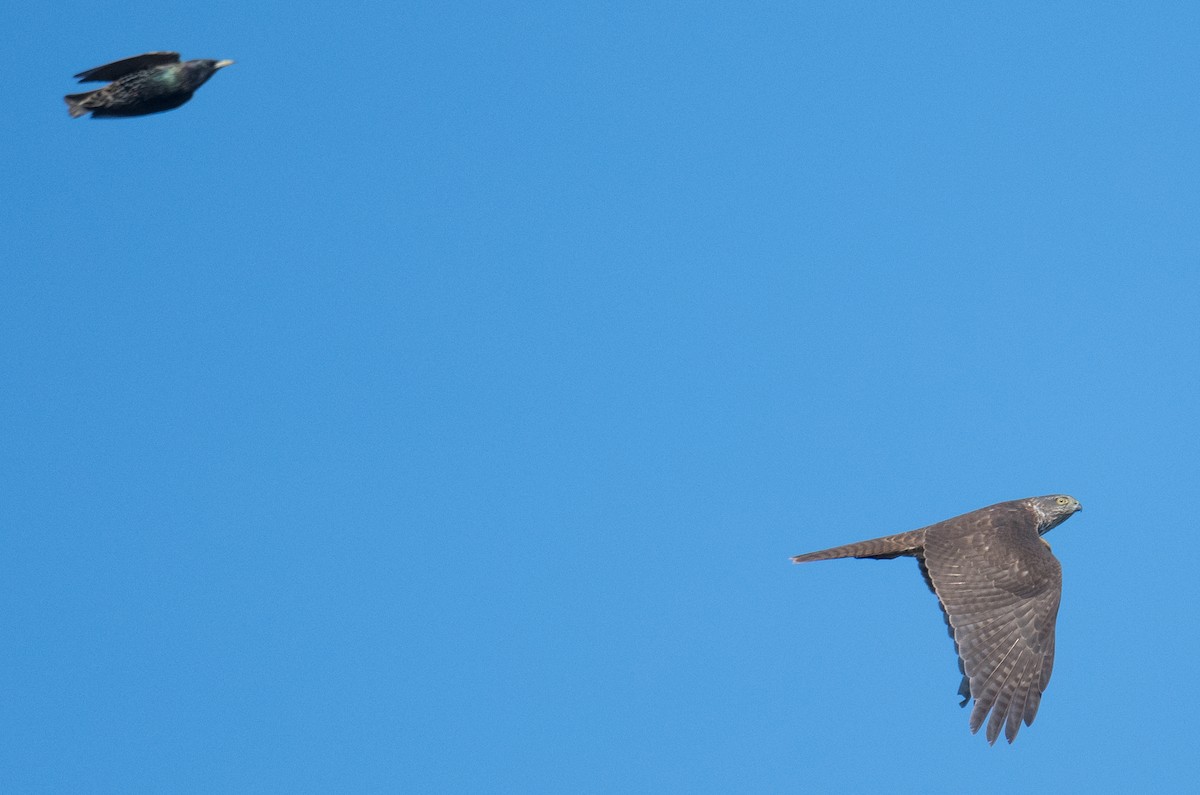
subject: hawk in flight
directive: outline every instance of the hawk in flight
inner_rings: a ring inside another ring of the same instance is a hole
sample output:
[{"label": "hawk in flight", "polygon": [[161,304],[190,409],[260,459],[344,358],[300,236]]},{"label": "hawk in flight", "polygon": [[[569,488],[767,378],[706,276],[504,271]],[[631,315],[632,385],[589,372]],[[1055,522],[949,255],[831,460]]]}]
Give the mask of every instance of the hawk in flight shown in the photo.
[{"label": "hawk in flight", "polygon": [[974,699],[969,725],[974,734],[987,719],[986,738],[994,744],[1003,726],[1007,742],[1012,743],[1022,722],[1031,726],[1051,674],[1055,648],[1054,630],[1061,597],[1061,566],[1041,536],[1083,508],[1075,498],[1064,495],[1050,495],[1000,503],[911,531],[792,557],[798,563],[846,557],[884,559],[906,556],[916,557],[925,580],[938,599],[956,647],[963,677],[959,690],[963,706]]}]

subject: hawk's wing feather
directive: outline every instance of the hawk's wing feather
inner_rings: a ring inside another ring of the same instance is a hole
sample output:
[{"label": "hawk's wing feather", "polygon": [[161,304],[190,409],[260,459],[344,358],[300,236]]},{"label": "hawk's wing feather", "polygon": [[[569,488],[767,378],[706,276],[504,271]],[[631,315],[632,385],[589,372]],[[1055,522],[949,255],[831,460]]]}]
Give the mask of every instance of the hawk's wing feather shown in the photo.
[{"label": "hawk's wing feather", "polygon": [[1027,526],[1020,515],[1005,511],[980,518],[970,526],[929,533],[924,550],[924,565],[950,625],[974,705],[970,719],[970,730],[977,731],[991,712],[986,734],[989,743],[996,740],[1002,727],[1009,742],[1015,738],[1020,722],[1031,723],[1050,675],[1054,653],[1053,632],[1061,595],[1061,567],[1033,527]]},{"label": "hawk's wing feather", "polygon": [[1032,687],[1032,679],[1035,662],[1030,654],[1022,654],[1022,665],[1016,673],[1017,678],[1013,680],[1014,690],[1005,727],[1005,737],[1011,741],[1016,735],[1025,714],[1025,707],[1029,700]]}]

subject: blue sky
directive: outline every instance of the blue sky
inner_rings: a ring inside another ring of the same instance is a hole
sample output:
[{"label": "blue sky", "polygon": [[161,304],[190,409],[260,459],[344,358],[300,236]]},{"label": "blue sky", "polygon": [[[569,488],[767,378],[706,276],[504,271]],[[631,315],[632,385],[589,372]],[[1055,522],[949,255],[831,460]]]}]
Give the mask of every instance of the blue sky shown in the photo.
[{"label": "blue sky", "polygon": [[[0,621],[4,691],[0,784],[5,791],[961,791],[1178,789],[1195,783],[1196,533],[1200,285],[1200,9],[1194,4],[1017,3],[984,10],[956,4],[639,3],[127,2],[82,8],[6,3],[0,283]],[[1087,509],[1048,536],[1066,572],[1056,668],[1037,720],[1011,747],[968,734],[951,640],[912,560],[792,564],[788,555],[913,528],[1001,500],[1054,492],[1074,494]],[[62,100],[78,70],[161,48],[234,61],[179,111],[132,120],[70,120]]]}]

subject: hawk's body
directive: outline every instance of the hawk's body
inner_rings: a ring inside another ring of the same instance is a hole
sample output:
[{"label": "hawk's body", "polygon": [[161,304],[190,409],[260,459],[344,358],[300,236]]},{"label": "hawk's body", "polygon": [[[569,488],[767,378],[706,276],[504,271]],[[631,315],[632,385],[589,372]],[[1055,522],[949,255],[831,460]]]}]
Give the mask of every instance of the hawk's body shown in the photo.
[{"label": "hawk's body", "polygon": [[152,52],[128,58],[88,70],[74,76],[81,82],[113,81],[101,89],[64,96],[71,117],[79,117],[91,112],[94,117],[109,116],[113,117],[146,115],[176,108],[188,101],[199,87],[209,80],[216,71],[234,62],[227,60],[218,61],[205,59],[181,62],[178,52]]},{"label": "hawk's body", "polygon": [[997,504],[916,530],[793,557],[796,563],[847,557],[885,559],[904,555],[917,557],[927,582],[939,600],[957,648],[963,679],[959,692],[965,701],[976,700],[970,719],[971,732],[978,731],[990,711],[986,734],[989,742],[994,742],[1003,726],[1008,742],[1014,740],[1021,722],[1031,725],[1051,674],[1054,658],[1054,631],[1061,593],[1061,566],[1041,536],[1082,508],[1076,499],[1063,495],[1051,495]]}]

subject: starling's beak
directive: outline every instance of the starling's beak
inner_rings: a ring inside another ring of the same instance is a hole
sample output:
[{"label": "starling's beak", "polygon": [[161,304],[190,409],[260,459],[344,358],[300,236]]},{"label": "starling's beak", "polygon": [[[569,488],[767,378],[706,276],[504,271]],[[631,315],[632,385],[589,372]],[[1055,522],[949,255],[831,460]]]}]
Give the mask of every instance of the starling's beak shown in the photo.
[{"label": "starling's beak", "polygon": [[233,60],[220,60],[214,64],[214,69],[218,69],[226,67],[235,63]]}]

